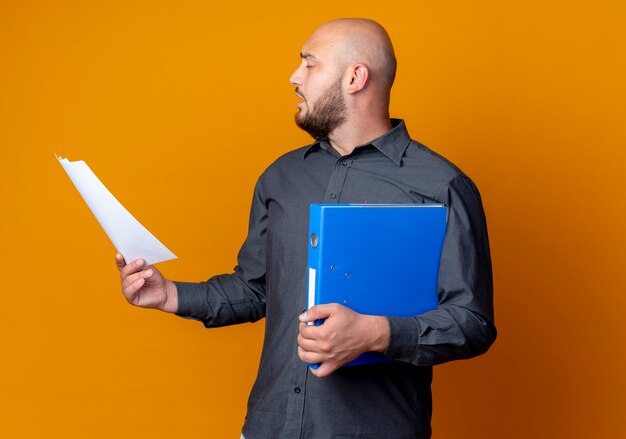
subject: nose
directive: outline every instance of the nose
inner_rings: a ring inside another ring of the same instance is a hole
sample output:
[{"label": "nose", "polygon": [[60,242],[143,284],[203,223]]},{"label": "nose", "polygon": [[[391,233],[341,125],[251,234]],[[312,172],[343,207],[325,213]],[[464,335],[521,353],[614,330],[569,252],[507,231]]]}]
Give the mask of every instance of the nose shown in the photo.
[{"label": "nose", "polygon": [[289,79],[290,84],[296,86],[302,85],[301,84],[300,72],[301,70],[301,64],[292,74]]}]

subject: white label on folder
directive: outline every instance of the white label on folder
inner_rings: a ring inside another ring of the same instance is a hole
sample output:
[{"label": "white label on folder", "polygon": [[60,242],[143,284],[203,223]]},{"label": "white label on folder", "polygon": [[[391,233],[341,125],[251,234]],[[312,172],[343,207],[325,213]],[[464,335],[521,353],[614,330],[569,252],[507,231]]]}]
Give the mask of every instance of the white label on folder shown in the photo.
[{"label": "white label on folder", "polygon": [[[315,275],[316,273],[315,268],[309,268],[309,286],[308,305],[307,309],[312,309],[315,305]],[[307,325],[311,325],[314,323],[312,322],[308,322]]]},{"label": "white label on folder", "polygon": [[308,309],[312,308],[315,304],[315,296],[316,274],[316,270],[313,268],[309,268],[309,272],[308,295]]}]

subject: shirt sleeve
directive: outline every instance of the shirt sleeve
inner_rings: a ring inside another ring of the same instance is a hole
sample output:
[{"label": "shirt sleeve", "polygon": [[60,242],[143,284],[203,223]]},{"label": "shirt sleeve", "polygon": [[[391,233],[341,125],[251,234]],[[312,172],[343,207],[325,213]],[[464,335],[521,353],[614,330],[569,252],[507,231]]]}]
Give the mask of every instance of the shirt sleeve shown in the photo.
[{"label": "shirt sleeve", "polygon": [[444,186],[438,199],[449,207],[448,225],[442,251],[438,281],[439,305],[436,309],[414,317],[388,317],[390,328],[390,341],[385,353],[389,357],[421,366],[429,366],[453,360],[468,358],[484,353],[496,339],[496,329],[494,323],[492,270],[485,216],[479,192],[470,179],[462,173]]},{"label": "shirt sleeve", "polygon": [[204,282],[195,283],[185,282],[175,282],[178,293],[178,316],[200,320],[207,327],[217,327],[247,322],[253,322],[265,317],[265,305],[266,283],[265,284],[267,208],[262,195],[261,182],[260,178],[255,187],[249,222],[248,235],[238,254],[237,263],[233,273],[217,275]]}]

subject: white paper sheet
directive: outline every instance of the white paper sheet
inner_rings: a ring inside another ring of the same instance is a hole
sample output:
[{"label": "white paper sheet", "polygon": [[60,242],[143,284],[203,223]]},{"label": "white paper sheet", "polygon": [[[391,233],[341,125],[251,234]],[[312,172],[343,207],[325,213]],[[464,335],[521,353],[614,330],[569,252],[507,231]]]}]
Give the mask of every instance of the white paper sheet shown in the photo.
[{"label": "white paper sheet", "polygon": [[149,265],[178,258],[169,250],[127,211],[101,182],[84,161],[77,161],[71,162],[67,159],[57,156],[58,160],[117,250],[123,255],[127,263],[138,258],[143,258]]}]

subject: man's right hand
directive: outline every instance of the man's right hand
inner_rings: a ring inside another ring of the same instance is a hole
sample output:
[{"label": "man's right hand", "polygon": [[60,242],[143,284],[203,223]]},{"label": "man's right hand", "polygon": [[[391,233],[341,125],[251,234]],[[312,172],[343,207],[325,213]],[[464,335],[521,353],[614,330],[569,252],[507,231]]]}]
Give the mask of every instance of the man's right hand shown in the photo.
[{"label": "man's right hand", "polygon": [[152,266],[145,266],[145,261],[142,259],[135,260],[127,265],[122,255],[119,252],[116,256],[116,264],[121,276],[121,281],[122,291],[127,301],[133,305],[146,308],[155,308],[166,312],[175,313],[178,308],[178,299],[176,286],[172,281],[165,279],[159,271]]}]

